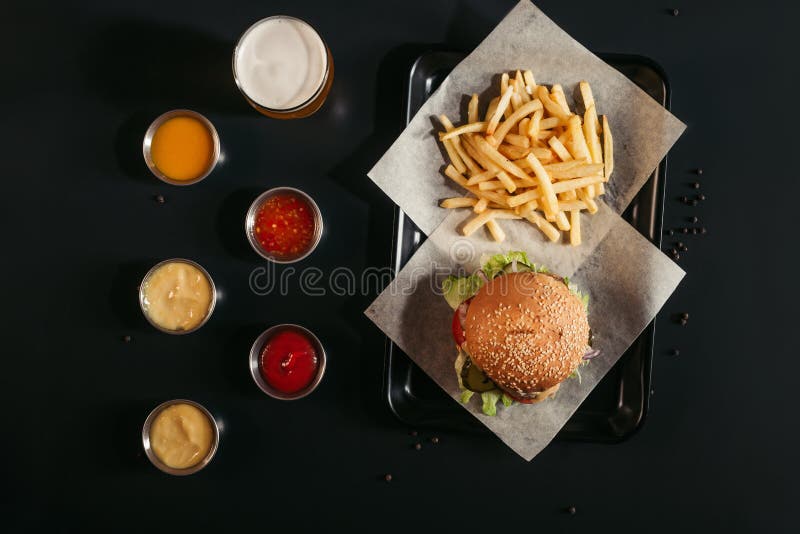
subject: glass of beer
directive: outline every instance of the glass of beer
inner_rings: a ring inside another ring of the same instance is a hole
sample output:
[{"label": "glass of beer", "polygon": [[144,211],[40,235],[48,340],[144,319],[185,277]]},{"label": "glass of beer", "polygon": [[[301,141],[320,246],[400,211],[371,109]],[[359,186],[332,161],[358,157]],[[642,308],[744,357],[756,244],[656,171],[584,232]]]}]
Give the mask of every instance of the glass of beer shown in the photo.
[{"label": "glass of beer", "polygon": [[272,118],[289,119],[306,117],[314,113],[323,105],[332,84],[334,71],[333,59],[330,50],[314,28],[300,19],[282,15],[265,18],[255,23],[242,34],[235,48],[233,56],[233,71],[236,84],[248,102],[259,112]]}]

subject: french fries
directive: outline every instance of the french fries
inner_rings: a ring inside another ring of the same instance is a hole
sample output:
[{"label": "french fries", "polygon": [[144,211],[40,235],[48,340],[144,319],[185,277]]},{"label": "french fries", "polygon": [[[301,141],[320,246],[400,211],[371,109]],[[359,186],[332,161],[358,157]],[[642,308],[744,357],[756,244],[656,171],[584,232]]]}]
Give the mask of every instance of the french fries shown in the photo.
[{"label": "french fries", "polygon": [[439,206],[448,209],[469,208],[473,214],[461,227],[462,235],[471,236],[483,226],[495,242],[503,242],[507,237],[499,221],[523,220],[538,228],[550,242],[560,242],[565,232],[572,247],[581,245],[581,212],[593,214],[598,211],[597,197],[603,194],[613,171],[613,140],[607,116],[598,114],[597,105],[588,82],[579,82],[580,102],[571,107],[563,87],[556,83],[551,88],[536,84],[532,71],[516,71],[501,74],[499,94],[491,99],[483,119],[479,113],[479,97],[474,93],[468,101],[466,123],[455,127],[444,114],[439,118],[444,128],[438,135],[450,162],[443,173],[466,191],[468,195],[442,199]]}]

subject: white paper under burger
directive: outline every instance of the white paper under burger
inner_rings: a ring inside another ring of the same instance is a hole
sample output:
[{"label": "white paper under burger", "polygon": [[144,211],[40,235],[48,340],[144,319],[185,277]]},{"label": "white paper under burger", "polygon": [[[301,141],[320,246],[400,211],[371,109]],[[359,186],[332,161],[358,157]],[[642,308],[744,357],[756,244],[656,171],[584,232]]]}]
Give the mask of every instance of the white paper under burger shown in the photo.
[{"label": "white paper under burger", "polygon": [[[571,379],[564,382],[553,400],[530,406],[516,404],[507,409],[500,406],[495,417],[484,416],[476,399],[464,407],[525,459],[530,459],[549,443],[579,405],[654,317],[685,273],[619,216],[682,132],[685,126],[635,85],[567,35],[533,5],[524,0],[513,9],[475,51],[457,66],[368,175],[430,236],[389,286],[365,313],[455,400],[460,396],[453,364],[456,353],[450,330],[452,311],[441,296],[441,281],[452,272],[470,273],[480,267],[480,256],[513,250],[526,251],[532,260],[561,275],[568,276],[590,295],[589,321],[594,333],[595,345],[603,354],[581,369],[582,381]],[[495,243],[481,230],[468,240],[457,229],[471,214],[466,210],[444,210],[437,205],[442,198],[464,194],[440,173],[446,162],[434,134],[435,117],[444,112],[456,123],[461,122],[460,108],[465,95],[484,92],[500,71],[531,68],[539,84],[561,83],[574,110],[572,94],[580,80],[590,81],[600,114],[608,114],[615,141],[615,171],[597,215],[581,214],[583,243],[580,247],[550,242],[526,221],[499,221],[508,237],[502,245]]]},{"label": "white paper under burger", "polygon": [[[572,261],[561,262],[553,255],[542,255],[553,259],[552,270],[569,277],[589,296],[589,322],[594,334],[593,347],[601,350],[602,354],[580,369],[582,380],[570,379],[563,382],[554,399],[534,405],[515,404],[509,408],[499,407],[495,417],[484,416],[477,398],[463,406],[527,461],[531,459],[549,443],[585,398],[653,318],[683,277],[684,272],[627,223],[606,209],[602,218],[612,226],[590,256],[576,267]],[[455,233],[454,218],[448,218],[421,247],[386,290],[373,302],[366,313],[382,330],[457,402],[460,395],[453,363],[457,354],[451,332],[452,310],[441,295],[441,282],[450,273],[462,268],[464,272],[470,272],[479,267],[481,255],[499,252],[499,247],[486,240],[472,241],[449,239]],[[534,254],[534,258],[547,264],[548,259]]]}]

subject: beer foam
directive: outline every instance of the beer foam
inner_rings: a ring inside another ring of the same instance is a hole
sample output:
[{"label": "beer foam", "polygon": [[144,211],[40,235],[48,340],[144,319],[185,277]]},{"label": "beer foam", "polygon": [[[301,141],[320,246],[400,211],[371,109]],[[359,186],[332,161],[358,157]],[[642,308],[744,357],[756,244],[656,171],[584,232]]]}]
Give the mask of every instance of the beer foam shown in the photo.
[{"label": "beer foam", "polygon": [[311,99],[323,83],[327,68],[327,53],[323,41],[313,28],[301,20],[285,17],[271,17],[258,22],[247,31],[240,40],[235,59],[236,75],[242,90],[251,100],[264,107],[279,110],[292,109]]}]

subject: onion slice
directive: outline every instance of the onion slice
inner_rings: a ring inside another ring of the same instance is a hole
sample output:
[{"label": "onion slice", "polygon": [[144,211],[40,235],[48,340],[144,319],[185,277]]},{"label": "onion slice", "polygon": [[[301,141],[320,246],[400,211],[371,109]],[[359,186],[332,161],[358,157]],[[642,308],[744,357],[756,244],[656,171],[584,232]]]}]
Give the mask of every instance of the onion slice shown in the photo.
[{"label": "onion slice", "polygon": [[601,351],[598,349],[587,348],[587,350],[583,356],[582,359],[587,361],[592,359],[596,357],[601,354]]}]

